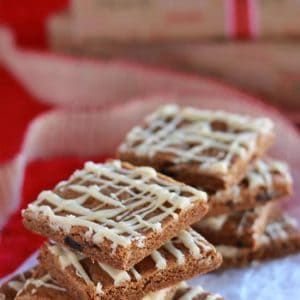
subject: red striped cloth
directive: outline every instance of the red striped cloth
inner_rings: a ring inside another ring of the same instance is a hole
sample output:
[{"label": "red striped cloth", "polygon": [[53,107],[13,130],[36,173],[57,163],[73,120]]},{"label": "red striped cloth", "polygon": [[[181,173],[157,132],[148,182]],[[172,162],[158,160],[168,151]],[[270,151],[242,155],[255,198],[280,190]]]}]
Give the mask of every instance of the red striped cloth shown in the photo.
[{"label": "red striped cloth", "polygon": [[[0,135],[1,139],[0,156],[0,163],[4,163],[13,157],[20,149],[24,135],[30,121],[39,114],[50,109],[51,107],[40,102],[27,92],[4,68],[0,66],[0,93],[2,100],[0,114]],[[43,240],[43,238],[28,231],[23,227],[20,214],[20,210],[14,214],[1,232],[0,241],[0,278],[12,271],[35,250],[39,247]],[[25,178],[22,191],[22,208],[34,199],[41,190],[51,188],[59,181],[69,176],[74,169],[82,167],[84,161],[91,158],[88,157],[84,158],[57,158],[45,161],[36,161],[28,165],[25,172]],[[93,159],[99,161],[103,161],[104,157],[97,157]]]}]

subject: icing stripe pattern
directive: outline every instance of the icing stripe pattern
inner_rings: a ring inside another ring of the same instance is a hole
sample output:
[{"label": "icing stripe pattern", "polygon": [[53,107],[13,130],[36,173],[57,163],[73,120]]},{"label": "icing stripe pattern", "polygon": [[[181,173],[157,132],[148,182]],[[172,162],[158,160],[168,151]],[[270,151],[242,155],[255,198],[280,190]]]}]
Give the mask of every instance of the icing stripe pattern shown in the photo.
[{"label": "icing stripe pattern", "polygon": [[[7,284],[9,287],[17,292],[21,289],[22,289],[27,279],[26,277],[27,277],[25,273],[21,273],[16,277],[18,278],[14,278],[7,283]],[[32,273],[33,272],[30,272],[30,276]]]},{"label": "icing stripe pattern", "polygon": [[242,181],[242,184],[234,186],[226,190],[221,190],[212,195],[214,199],[218,199],[222,202],[225,197],[228,198],[229,196],[231,200],[236,203],[244,200],[240,198],[241,194],[241,190],[244,189],[243,183],[247,183],[247,189],[252,190],[262,188],[271,193],[276,191],[274,185],[274,179],[273,177],[275,174],[281,177],[282,182],[291,186],[292,178],[287,164],[281,161],[268,159],[263,160],[257,160],[251,167]]},{"label": "icing stripe pattern", "polygon": [[[32,277],[34,276],[34,272],[37,268],[33,268],[25,273],[21,273],[12,278],[11,280],[6,283],[8,287],[14,290],[16,294],[16,296],[26,293],[26,289],[30,286],[30,291],[32,294],[36,293],[39,288],[44,287],[44,288],[66,292],[66,289],[61,287],[51,278],[50,274],[46,273],[42,274],[37,277]],[[1,296],[0,294],[0,298],[2,299]],[[5,295],[4,298],[5,300]]]},{"label": "icing stripe pattern", "polygon": [[280,174],[283,178],[285,182],[289,183],[293,182],[290,174],[289,169],[287,164],[281,161],[274,160],[268,159],[270,160],[257,160],[253,166],[247,174],[245,179],[247,180],[249,188],[266,187],[269,191],[272,187],[273,179],[273,174]]},{"label": "icing stripe pattern", "polygon": [[[211,245],[199,234],[192,229],[182,230],[177,237],[171,240],[155,251],[149,256],[152,260],[157,270],[167,269],[170,256],[167,257],[166,252],[175,258],[178,265],[182,265],[184,263],[186,254],[187,251],[194,259],[200,259],[215,251],[212,245]],[[65,247],[57,245],[48,245],[48,249],[54,256],[58,258],[62,270],[70,266],[71,266],[76,270],[76,274],[83,279],[86,284],[91,284],[92,280],[90,276],[83,267],[81,263],[86,257],[78,253],[73,252]],[[143,277],[143,272],[138,272],[136,267],[126,271],[122,270],[118,270],[106,264],[101,263],[97,263],[99,267],[103,271],[112,279],[114,286],[119,286],[126,283],[128,281],[140,281]],[[94,283],[98,294],[103,294],[103,286],[101,282]]]},{"label": "icing stripe pattern", "polygon": [[47,216],[51,225],[55,228],[63,229],[67,234],[73,225],[87,227],[85,234],[86,238],[91,239],[97,244],[101,243],[104,238],[111,241],[113,250],[118,246],[128,247],[134,241],[139,248],[144,246],[145,233],[149,231],[161,231],[165,220],[170,217],[176,219],[179,213],[190,208],[197,204],[208,202],[206,193],[188,186],[167,179],[156,172],[152,167],[131,167],[117,160],[113,160],[103,164],[98,164],[91,162],[86,163],[83,170],[76,171],[69,180],[59,183],[53,191],[43,191],[35,202],[29,205],[28,210],[35,214],[41,214]]},{"label": "icing stripe pattern", "polygon": [[220,241],[224,233],[228,236],[228,230],[232,231],[231,232],[231,236],[238,240],[246,237],[250,238],[254,241],[258,241],[260,234],[258,234],[261,224],[264,224],[269,217],[271,212],[273,209],[273,205],[270,203],[265,205],[254,208],[245,211],[230,213],[232,214],[226,214],[214,217],[209,217],[197,223],[194,227],[202,234],[206,237],[209,237],[212,232],[218,233]]},{"label": "icing stripe pattern", "polygon": [[[274,221],[268,224],[264,233],[264,234],[259,237],[259,243],[261,247],[270,245],[273,241],[275,242],[288,240],[290,236],[290,233],[294,233],[299,230],[297,220],[288,216],[284,216],[277,221]],[[223,245],[215,246],[219,252],[225,257],[232,258],[237,256],[244,251],[238,247]]]},{"label": "icing stripe pattern", "polygon": [[23,288],[19,290],[20,291],[16,294],[18,295],[22,293],[30,284],[36,288],[32,290],[32,292],[36,291],[37,288],[44,287],[50,289],[58,290],[59,291],[66,292],[66,289],[59,286],[57,284],[52,278],[49,274],[45,274],[45,275],[39,278],[31,278],[27,280]]},{"label": "icing stripe pattern", "polygon": [[218,231],[222,232],[224,230],[224,226],[228,221],[235,225],[235,229],[238,236],[243,236],[245,232],[245,229],[249,229],[250,227],[254,227],[257,221],[266,214],[270,209],[270,205],[266,205],[247,210],[239,212],[235,212],[231,214],[226,214],[213,217],[209,217],[204,219],[197,223],[197,228],[209,229],[211,231]]},{"label": "icing stripe pattern", "polygon": [[168,160],[175,164],[182,163],[198,163],[199,169],[215,174],[216,173],[224,174],[228,173],[231,164],[234,157],[238,157],[244,159],[250,158],[256,149],[256,144],[258,135],[271,134],[273,130],[273,124],[271,120],[266,118],[254,118],[218,111],[199,110],[191,107],[180,107],[176,105],[167,105],[160,108],[146,119],[144,126],[135,126],[127,136],[125,141],[119,148],[120,153],[129,151],[133,151],[137,155],[142,156],[153,157],[159,153],[168,154]]}]

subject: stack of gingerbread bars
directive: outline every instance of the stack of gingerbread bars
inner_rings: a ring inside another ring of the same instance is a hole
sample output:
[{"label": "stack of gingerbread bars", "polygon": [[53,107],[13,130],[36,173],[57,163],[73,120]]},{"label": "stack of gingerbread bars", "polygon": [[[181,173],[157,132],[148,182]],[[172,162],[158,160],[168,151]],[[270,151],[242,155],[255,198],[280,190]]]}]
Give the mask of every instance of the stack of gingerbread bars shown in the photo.
[{"label": "stack of gingerbread bars", "polygon": [[209,294],[200,287],[190,288],[183,281],[216,269],[221,265],[223,256],[223,267],[240,266],[255,260],[262,260],[292,253],[300,249],[300,232],[294,220],[282,213],[279,204],[282,198],[291,194],[292,183],[287,164],[264,156],[275,138],[272,120],[264,118],[254,118],[217,111],[208,111],[174,105],[168,105],[160,108],[145,119],[144,123],[130,131],[118,151],[119,160],[110,160],[103,164],[87,162],[82,170],[77,170],[68,180],[60,182],[53,190],[41,192],[38,198],[23,213],[24,224],[29,229],[50,239],[40,249],[38,266],[26,274],[22,274],[6,283],[0,291],[9,299],[80,299],[84,300],[95,299],[191,299],[223,299],[219,296]]},{"label": "stack of gingerbread bars", "polygon": [[145,119],[144,123],[132,129],[119,149],[119,157],[136,165],[148,165],[171,177],[208,193],[209,211],[205,218],[197,221],[192,227],[209,241],[215,245],[223,257],[222,267],[242,266],[254,261],[278,257],[293,253],[300,250],[300,233],[296,221],[282,212],[281,206],[281,200],[292,193],[292,181],[287,164],[265,155],[275,138],[273,122],[266,118],[256,118],[217,111],[198,110],[190,107],[180,107],[176,105],[168,105],[160,108]]},{"label": "stack of gingerbread bars", "polygon": [[2,288],[2,294],[7,295],[11,291],[16,299],[77,299],[81,300],[98,299],[150,299],[154,300],[187,299],[212,299],[223,299],[216,295],[212,296],[200,287],[191,288],[181,283],[185,280],[215,269],[220,266],[222,259],[216,248],[189,226],[204,216],[208,210],[207,194],[204,192],[160,174],[154,168],[146,166],[137,167],[119,160],[110,160],[105,163],[86,162],[83,169],[75,171],[68,180],[60,182],[53,190],[41,192],[36,201],[29,205],[23,212],[24,223],[27,228],[50,239],[41,248],[39,254],[39,265],[28,273],[11,280]]}]

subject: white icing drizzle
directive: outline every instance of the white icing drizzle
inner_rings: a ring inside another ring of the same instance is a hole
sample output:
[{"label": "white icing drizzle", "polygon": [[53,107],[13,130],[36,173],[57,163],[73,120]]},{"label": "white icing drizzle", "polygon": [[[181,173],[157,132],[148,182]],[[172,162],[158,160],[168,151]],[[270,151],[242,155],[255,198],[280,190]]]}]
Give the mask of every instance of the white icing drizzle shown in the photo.
[{"label": "white icing drizzle", "polygon": [[156,250],[152,252],[151,256],[155,263],[157,269],[165,269],[167,266],[167,262],[166,260],[159,251]]},{"label": "white icing drizzle", "polygon": [[287,215],[284,215],[280,220],[269,223],[266,227],[265,233],[264,234],[260,236],[258,240],[261,245],[265,245],[268,244],[274,240],[285,240],[289,238],[289,232],[287,228],[298,230],[297,220]]},{"label": "white icing drizzle", "polygon": [[[252,190],[263,188],[270,192],[275,191],[274,188],[273,175],[272,173],[276,172],[282,176],[282,181],[287,184],[291,184],[292,180],[287,164],[281,161],[274,160],[268,159],[263,160],[258,160],[251,166],[246,175],[243,181],[245,180],[249,183],[247,189]],[[225,198],[230,200],[235,203],[242,202],[241,191],[242,187],[239,185],[237,185],[225,190],[220,190],[212,195],[214,201],[218,201],[223,202]]]},{"label": "white icing drizzle", "polygon": [[240,249],[236,247],[232,246],[223,245],[219,245],[217,246],[216,247],[217,251],[221,253],[223,255],[221,256],[228,257],[234,257],[238,255]]},{"label": "white icing drizzle", "polygon": [[[289,237],[289,233],[286,228],[290,226],[297,230],[297,226],[295,226],[294,219],[288,216],[284,216],[283,218],[278,220],[279,221],[274,221],[268,224],[264,233],[258,237],[258,241],[260,246],[264,246],[268,245],[274,241],[283,240],[287,240]],[[219,245],[215,248],[225,257],[236,257],[242,250],[243,249],[237,247],[224,245]]]},{"label": "white icing drizzle", "polygon": [[13,280],[9,282],[8,285],[8,286],[16,291],[19,291],[24,286],[24,282],[19,281],[15,281]]},{"label": "white icing drizzle", "polygon": [[114,281],[114,285],[117,286],[118,286],[127,281],[130,281],[131,279],[127,271],[121,270],[116,269],[107,264],[98,262],[99,265],[106,273],[110,275],[110,276]]},{"label": "white icing drizzle", "polygon": [[195,224],[195,228],[197,228],[201,231],[202,230],[218,231],[222,231],[224,224],[228,221],[232,220],[236,223],[235,218],[238,217],[239,221],[236,227],[236,232],[237,236],[242,236],[245,234],[245,230],[251,226],[253,230],[251,230],[255,233],[265,221],[265,219],[272,208],[271,204],[266,204],[266,205],[254,208],[246,211],[240,212],[236,212],[231,214],[227,214],[214,217],[210,217],[206,218]]},{"label": "white icing drizzle", "polygon": [[184,281],[181,282],[175,286],[176,290],[180,292],[181,296],[179,298],[178,295],[175,296],[177,300],[193,300],[198,297],[196,296],[201,296],[205,295],[205,300],[223,300],[223,298],[218,294],[212,294],[204,290],[201,286],[191,287]]},{"label": "white icing drizzle", "polygon": [[271,223],[267,226],[266,231],[267,235],[273,239],[277,239],[278,238],[284,240],[288,238],[288,234],[284,228],[283,224],[282,224],[278,222],[274,222],[272,223]]},{"label": "white icing drizzle", "polygon": [[143,297],[142,300],[165,300],[166,298],[166,297],[174,287],[169,287],[171,288],[167,288],[154,292],[152,292]]},{"label": "white icing drizzle", "polygon": [[178,299],[179,300],[193,300],[193,298],[200,294],[203,294],[204,290],[201,286],[197,286],[197,287],[192,288],[188,290],[185,294]]},{"label": "white icing drizzle", "polygon": [[[237,227],[236,232],[238,236],[243,236],[243,235],[245,232],[245,227],[246,229],[248,225],[249,215],[250,215],[254,212],[251,210],[249,211],[242,212],[242,217]],[[253,228],[254,224],[254,223],[252,223],[251,225]],[[260,209],[260,206],[259,208],[256,209]]]},{"label": "white icing drizzle", "polygon": [[[209,293],[206,291],[200,286],[194,287],[189,287],[187,286],[183,288],[187,290],[186,291],[182,296],[177,299],[180,300],[193,300],[197,298],[197,296],[204,296],[205,294],[205,298],[202,299],[209,300],[218,300],[224,299],[218,294],[213,294]],[[180,290],[180,287],[179,288]]]},{"label": "white icing drizzle", "polygon": [[257,239],[257,240],[260,246],[261,245],[268,245],[270,242],[270,238],[265,234],[260,235]]},{"label": "white icing drizzle", "polygon": [[24,274],[20,274],[21,276],[21,280],[23,281],[11,281],[7,284],[12,288],[14,288],[17,292],[17,296],[21,294],[26,290],[28,286],[33,286],[32,290],[31,288],[31,293],[33,294],[37,293],[38,289],[42,287],[50,289],[58,290],[59,291],[66,292],[65,288],[61,287],[54,281],[50,275],[50,274],[47,273],[45,274],[39,278],[30,278],[26,279]]},{"label": "white icing drizzle", "polygon": [[200,256],[200,250],[196,242],[193,237],[189,232],[185,231],[181,231],[179,235],[178,234],[178,238],[189,250],[191,255],[195,258],[199,258]]},{"label": "white icing drizzle", "polygon": [[25,284],[24,286],[24,290],[28,285],[32,285],[36,287],[37,288],[43,287],[57,290],[62,291],[66,291],[66,289],[61,287],[54,283],[56,282],[51,278],[50,274],[46,274],[40,278],[35,279],[35,278],[28,279]]},{"label": "white icing drizzle", "polygon": [[63,247],[58,247],[54,245],[53,246],[49,246],[48,248],[52,254],[53,254],[59,258],[59,262],[63,270],[69,266],[73,266],[75,269],[78,276],[83,278],[86,283],[92,283],[92,282],[89,276],[85,271],[83,267],[80,262],[80,260],[84,259],[84,257],[74,252],[70,251]]},{"label": "white icing drizzle", "polygon": [[297,220],[296,219],[285,214],[284,213],[283,218],[284,222],[289,225],[295,228],[298,228],[298,224],[299,225]]},{"label": "white icing drizzle", "polygon": [[102,286],[101,282],[98,282],[96,285],[96,293],[97,295],[101,295],[104,294],[103,289],[102,291]]},{"label": "white icing drizzle", "polygon": [[8,284],[8,286],[16,291],[18,291],[23,288],[24,285],[27,279],[26,280],[25,273],[21,273],[17,275],[19,276],[18,280],[14,279],[9,281]]},{"label": "white icing drizzle", "polygon": [[264,227],[267,228],[266,224],[269,217],[274,207],[272,203],[269,203],[265,205],[260,207],[256,207],[254,210],[254,212],[257,216],[253,224],[252,223],[253,238],[255,241],[259,243],[259,240],[262,235],[260,232],[260,228]]},{"label": "white icing drizzle", "polygon": [[[185,260],[185,253],[182,249],[182,247],[186,248],[191,256],[195,259],[198,259],[207,255],[207,253],[214,251],[214,248],[199,234],[191,229],[181,231],[177,237],[169,241],[159,249],[154,251],[150,256],[154,263],[157,270],[165,270],[168,266],[168,262],[167,258],[163,256],[164,251],[166,250],[176,258],[176,262],[180,265],[184,264]],[[80,261],[86,258],[77,252],[73,252],[66,247],[55,245],[49,245],[48,248],[51,253],[58,258],[62,270],[69,266],[73,266],[76,271],[76,274],[84,280],[88,284],[92,283],[92,279],[85,271]],[[98,262],[99,268],[112,278],[115,286],[119,286],[128,281],[134,280],[138,281],[142,279],[142,275],[134,267],[127,271],[116,269],[106,264]],[[95,287],[98,294],[103,292],[103,287],[101,282],[98,282]],[[179,249],[178,245],[181,245]]]},{"label": "white icing drizzle", "polygon": [[185,289],[189,287],[189,285],[184,281],[183,281],[179,283],[176,287],[179,289]]},{"label": "white icing drizzle", "polygon": [[[44,191],[38,197],[37,201],[30,205],[28,209],[31,213],[44,215],[48,217],[51,226],[57,229],[63,229],[67,234],[73,226],[83,226],[87,228],[85,238],[92,238],[94,243],[99,244],[105,238],[111,241],[113,250],[118,246],[128,247],[134,241],[139,248],[144,246],[145,232],[150,230],[158,232],[162,231],[162,224],[167,217],[178,218],[178,212],[191,208],[194,204],[207,201],[207,195],[203,192],[188,186],[170,182],[158,176],[154,169],[147,167],[137,167],[133,169],[127,169],[123,167],[120,161],[114,160],[104,164],[86,163],[84,169],[76,172],[71,176],[68,182],[60,183],[54,191]],[[62,197],[63,192],[71,191],[77,195],[71,199]],[[99,204],[92,208],[87,207],[86,203],[91,198]],[[59,215],[61,211],[69,213],[63,216]],[[115,191],[108,194],[107,189]],[[126,199],[120,198],[126,194]],[[183,193],[190,196],[182,196]],[[48,203],[55,208],[49,207]],[[153,215],[154,210],[157,214]]]},{"label": "white icing drizzle", "polygon": [[249,188],[251,189],[259,187],[265,187],[269,191],[272,187],[273,180],[272,179],[272,173],[276,172],[283,176],[286,182],[289,183],[292,181],[290,173],[287,164],[281,161],[273,160],[267,159],[269,160],[257,160],[253,166],[247,174],[246,178],[249,183]]},{"label": "white icing drizzle", "polygon": [[[181,163],[194,162],[199,164],[199,168],[208,172],[226,174],[229,170],[232,157],[237,156],[246,159],[252,156],[256,147],[256,142],[259,135],[272,133],[273,128],[273,124],[270,119],[262,118],[254,118],[218,111],[199,110],[191,107],[185,107],[181,108],[176,105],[167,105],[159,109],[146,119],[146,126],[133,128],[126,138],[126,141],[120,147],[120,152],[133,151],[138,155],[144,155],[152,157],[158,153],[167,153],[173,156],[171,160],[175,163]],[[227,131],[214,130],[212,126],[213,122],[223,122],[227,127]],[[205,150],[216,149],[220,151],[220,154],[213,157],[206,154]]]},{"label": "white icing drizzle", "polygon": [[197,227],[202,228],[209,228],[212,230],[217,231],[221,230],[226,221],[227,221],[229,217],[230,216],[225,214],[223,215],[222,215],[214,217],[208,217],[202,220],[198,223],[197,222]]},{"label": "white icing drizzle", "polygon": [[222,299],[222,297],[218,294],[216,294],[212,295],[214,294],[211,294],[207,295],[207,296],[205,300],[215,300]]},{"label": "white icing drizzle", "polygon": [[183,265],[185,262],[185,257],[183,253],[175,247],[173,243],[170,241],[169,241],[164,244],[164,248],[176,258],[178,266],[179,265]]},{"label": "white icing drizzle", "polygon": [[131,268],[131,272],[135,278],[136,281],[138,281],[142,279],[142,277],[140,273],[133,267]]}]

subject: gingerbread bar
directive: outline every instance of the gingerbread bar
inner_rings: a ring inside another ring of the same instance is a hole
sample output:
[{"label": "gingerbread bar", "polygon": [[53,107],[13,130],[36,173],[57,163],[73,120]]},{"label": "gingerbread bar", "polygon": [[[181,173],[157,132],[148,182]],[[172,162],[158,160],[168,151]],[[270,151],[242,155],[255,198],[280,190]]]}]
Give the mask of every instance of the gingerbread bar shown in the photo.
[{"label": "gingerbread bar", "polygon": [[300,250],[300,230],[295,219],[286,216],[273,221],[268,224],[264,233],[260,238],[260,243],[257,249],[244,248],[222,245],[216,246],[216,247],[223,257],[222,268],[242,267],[256,261],[262,261],[282,257],[299,252]]},{"label": "gingerbread bar", "polygon": [[177,290],[174,297],[173,296],[173,300],[223,300],[225,299],[221,296],[217,294],[211,294],[211,293],[204,290],[201,286],[193,287],[188,286],[185,282],[182,282],[182,283],[178,285]]},{"label": "gingerbread bar", "polygon": [[127,271],[116,269],[106,263],[94,262],[78,252],[70,250],[68,248],[57,245],[46,244],[42,249],[40,256],[40,261],[47,269],[51,275],[62,286],[68,289],[69,293],[76,299],[138,299],[150,292],[156,291],[176,284],[181,281],[194,276],[208,272],[218,267],[221,263],[221,257],[211,244],[210,244],[200,235],[191,229],[180,231],[178,236],[167,242],[160,248]]},{"label": "gingerbread bar", "polygon": [[152,167],[134,167],[129,164],[114,160],[102,164],[86,163],[84,169],[76,172],[66,181],[59,183],[53,191],[44,191],[38,197],[37,201],[29,205],[23,213],[24,224],[28,229],[48,237],[57,242],[82,252],[93,260],[106,263],[118,269],[127,270],[150,254],[171,238],[177,235],[180,230],[184,229],[201,218],[208,211],[207,195],[203,192],[173,180],[156,172]]},{"label": "gingerbread bar", "polygon": [[250,209],[271,202],[276,201],[284,197],[292,194],[292,179],[288,167],[284,162],[270,159],[265,159],[263,160],[258,160],[251,166],[246,175],[240,183],[226,190],[220,190],[214,193],[209,194],[209,205],[210,207],[207,216],[215,216],[229,213],[233,211],[240,211]]},{"label": "gingerbread bar", "polygon": [[228,214],[214,217],[209,217],[193,225],[194,229],[215,245],[221,244],[241,247],[256,248],[259,243],[259,239],[265,230],[268,222],[279,209],[272,203],[270,203],[265,205],[245,211]]},{"label": "gingerbread bar", "polygon": [[252,118],[245,116],[218,111],[201,110],[189,107],[180,107],[176,105],[167,105],[148,116],[143,124],[132,129],[119,149],[118,154],[121,159],[137,165],[149,165],[163,173],[191,185],[211,191],[228,188],[239,183],[245,175],[250,162],[263,155],[273,141],[273,124],[270,119],[262,118]]},{"label": "gingerbread bar", "polygon": [[23,287],[27,279],[32,277],[33,272],[34,274],[34,269],[29,270],[29,271],[22,273],[16,275],[3,284],[0,288],[0,300],[14,300],[17,294]]}]

